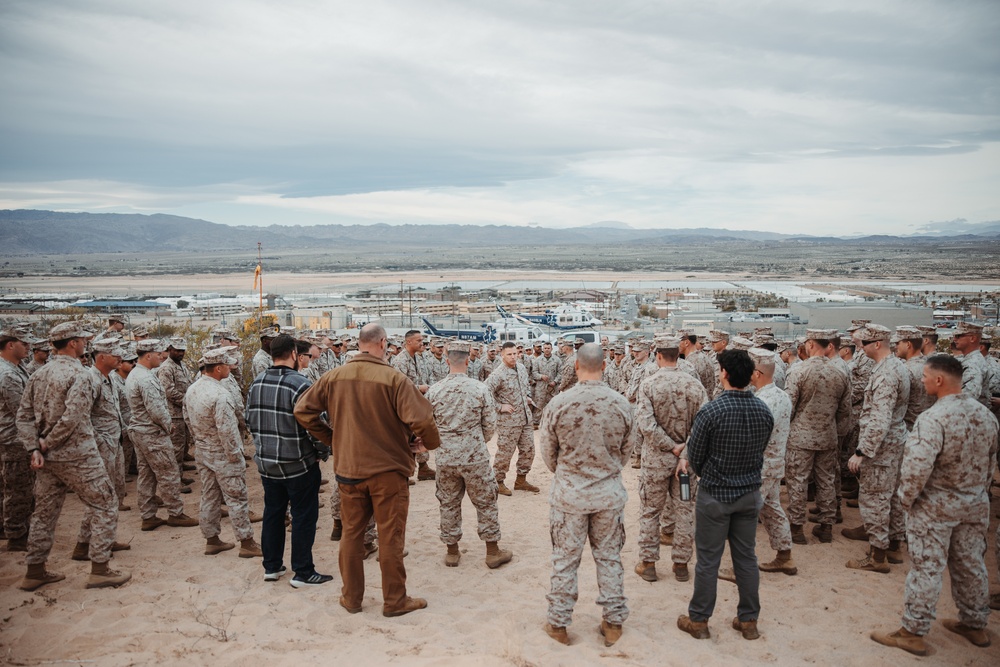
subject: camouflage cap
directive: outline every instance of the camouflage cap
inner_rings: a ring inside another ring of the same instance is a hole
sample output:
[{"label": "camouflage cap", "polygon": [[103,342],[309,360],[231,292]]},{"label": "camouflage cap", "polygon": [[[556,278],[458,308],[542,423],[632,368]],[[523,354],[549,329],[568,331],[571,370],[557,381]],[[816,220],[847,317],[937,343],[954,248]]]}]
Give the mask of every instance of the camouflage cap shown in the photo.
[{"label": "camouflage cap", "polygon": [[730,342],[730,347],[733,349],[746,351],[754,347],[753,341],[747,338],[740,336],[733,337]]},{"label": "camouflage cap", "polygon": [[936,326],[919,325],[915,327],[920,333],[923,336],[936,334],[938,329]]},{"label": "camouflage cap", "polygon": [[51,351],[52,347],[50,342],[43,340],[35,343],[31,346],[32,351]]},{"label": "camouflage cap", "polygon": [[148,339],[136,342],[136,350],[138,354],[153,352],[164,352],[167,346],[165,340],[161,339]]},{"label": "camouflage cap", "polygon": [[260,333],[260,338],[275,338],[282,333],[277,327],[271,327],[264,328]]},{"label": "camouflage cap", "polygon": [[682,338],[676,335],[672,335],[667,333],[662,333],[654,335],[654,347],[657,349],[678,349]]},{"label": "camouflage cap", "polygon": [[95,353],[111,355],[112,356],[123,357],[124,351],[121,346],[120,339],[108,337],[100,340],[97,340],[92,343],[92,348]]},{"label": "camouflage cap", "polygon": [[713,329],[708,332],[708,340],[710,343],[727,342],[730,336],[728,332]]},{"label": "camouflage cap", "polygon": [[109,323],[114,323],[116,322],[124,325],[127,321],[127,317],[122,314],[115,313],[108,315],[107,319]]},{"label": "camouflage cap", "polygon": [[468,341],[457,340],[453,341],[449,341],[447,345],[447,352],[460,352],[469,353],[471,349],[471,345]]},{"label": "camouflage cap", "polygon": [[835,329],[807,329],[806,334],[806,340],[828,340],[839,336],[839,332]]},{"label": "camouflage cap", "polygon": [[143,325],[138,325],[131,330],[132,336],[142,336],[144,337],[149,336],[148,329]]},{"label": "camouflage cap", "polygon": [[685,338],[690,336],[695,335],[693,329],[685,328],[681,328],[676,330],[676,335],[681,338]]},{"label": "camouflage cap", "polygon": [[123,361],[134,362],[137,358],[136,345],[133,343],[128,343],[122,347],[123,352],[121,356]]},{"label": "camouflage cap", "polygon": [[901,326],[897,326],[890,340],[894,343],[907,340],[922,338],[922,334],[916,326],[903,325]]},{"label": "camouflage cap", "polygon": [[775,342],[773,335],[766,333],[755,333],[753,340],[754,344],[759,347],[768,344],[774,344]]},{"label": "camouflage cap", "polygon": [[618,344],[614,345],[613,350],[615,354],[624,354],[625,352],[625,346],[621,344]]},{"label": "camouflage cap", "polygon": [[887,327],[877,324],[869,323],[860,328],[854,335],[862,341],[889,341],[891,337],[891,331]]},{"label": "camouflage cap", "polygon": [[85,338],[93,336],[94,332],[88,330],[79,322],[67,322],[55,326],[49,331],[48,340],[54,342],[76,338]]},{"label": "camouflage cap", "polygon": [[754,334],[757,335],[761,334],[768,335],[773,335],[773,328],[769,326],[764,327],[758,327],[754,329]]},{"label": "camouflage cap", "polygon": [[291,336],[294,338],[297,334],[297,328],[293,326],[280,326],[279,333]]},{"label": "camouflage cap", "polygon": [[956,334],[980,334],[983,332],[984,326],[976,323],[961,321],[956,324],[955,330]]},{"label": "camouflage cap", "polygon": [[755,364],[764,363],[775,363],[777,355],[772,351],[757,347],[755,347],[748,350],[748,353]]},{"label": "camouflage cap", "polygon": [[865,326],[872,321],[869,319],[852,319],[852,326],[859,327]]},{"label": "camouflage cap", "polygon": [[198,360],[199,365],[211,365],[224,364],[231,365],[239,362],[233,353],[237,348],[234,346],[226,346],[204,351],[203,356]]},{"label": "camouflage cap", "polygon": [[6,329],[0,331],[0,338],[12,338],[29,345],[36,345],[45,342],[44,340],[34,336],[27,324],[17,324],[11,326]]},{"label": "camouflage cap", "polygon": [[444,339],[437,338],[437,339],[432,340],[431,346],[434,348],[444,348],[445,344],[445,343]]},{"label": "camouflage cap", "polygon": [[179,351],[183,351],[187,349],[187,343],[185,339],[181,337],[174,337],[167,339],[167,348],[172,348]]},{"label": "camouflage cap", "polygon": [[839,349],[846,349],[848,348],[853,350],[857,347],[852,337],[845,336],[841,338]]}]

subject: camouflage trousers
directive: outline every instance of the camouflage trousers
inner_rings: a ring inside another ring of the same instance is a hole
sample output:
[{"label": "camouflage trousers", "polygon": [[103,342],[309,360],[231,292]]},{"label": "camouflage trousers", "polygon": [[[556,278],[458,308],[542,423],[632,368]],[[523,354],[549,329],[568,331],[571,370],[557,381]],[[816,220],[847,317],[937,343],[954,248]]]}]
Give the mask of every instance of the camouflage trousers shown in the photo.
[{"label": "camouflage trousers", "polygon": [[776,551],[784,551],[792,549],[792,545],[789,521],[780,503],[780,479],[764,477],[760,491],[762,496],[763,504],[759,514],[760,519],[766,530],[771,548]]},{"label": "camouflage trousers", "polygon": [[[331,513],[334,520],[341,520],[341,497],[338,483],[333,483],[331,494]],[[375,542],[378,536],[376,523],[373,515],[367,524],[364,536],[364,544],[371,544]]]},{"label": "camouflage trousers", "polygon": [[43,467],[36,471],[35,492],[35,508],[31,517],[28,541],[28,551],[24,562],[29,565],[45,564],[53,544],[56,525],[68,490],[72,491],[85,506],[84,519],[88,529],[85,541],[90,544],[90,557],[93,562],[105,563],[111,558],[111,549],[116,537],[118,514],[118,501],[102,460],[97,452],[93,451],[91,455],[77,460],[67,461],[46,461]]},{"label": "camouflage trousers", "polygon": [[680,483],[674,476],[675,467],[658,468],[642,467],[639,484],[640,514],[639,557],[644,562],[655,562],[659,560],[660,548],[661,516],[668,501],[673,513],[671,520],[674,528],[673,532],[672,561],[676,563],[690,563],[693,551],[694,513],[697,483],[693,475],[690,480],[692,496],[690,501],[681,501],[680,496]]},{"label": "camouflage trousers", "polygon": [[525,424],[498,428],[497,445],[497,451],[493,466],[497,480],[501,482],[505,480],[515,449],[519,452],[516,464],[516,474],[521,475],[527,475],[530,471],[535,454],[535,450],[532,424],[526,422]]},{"label": "camouflage trousers", "polygon": [[414,458],[417,464],[427,464],[430,460],[430,456],[429,452],[421,452],[414,454]]},{"label": "camouflage trousers", "polygon": [[190,439],[188,430],[182,414],[178,413],[177,415],[171,414],[171,427],[170,440],[172,445],[172,449],[178,466],[182,464],[184,457],[188,450]]},{"label": "camouflage trousers", "polygon": [[898,478],[896,466],[875,466],[865,462],[861,467],[859,478],[859,508],[862,520],[872,546],[881,549],[888,549],[890,530],[891,499],[895,492]]},{"label": "camouflage trousers", "polygon": [[153,499],[153,495],[159,495],[169,515],[174,516],[183,513],[184,507],[180,495],[180,472],[171,443],[166,436],[145,434],[134,431],[130,434],[135,448],[138,472],[137,487],[138,502],[142,520],[152,518],[157,513],[157,506]]},{"label": "camouflage trousers", "polygon": [[124,468],[124,472],[127,476],[133,470],[137,470],[136,463],[136,458],[134,446],[127,432],[123,431],[122,436],[123,464]]},{"label": "camouflage trousers", "polygon": [[622,509],[607,510],[588,514],[569,513],[551,507],[550,512],[550,533],[552,545],[552,572],[550,580],[550,592],[547,596],[548,605],[547,620],[554,627],[567,627],[571,624],[573,609],[578,598],[578,572],[585,544],[589,540],[597,571],[598,597],[597,604],[603,607],[603,619],[609,623],[623,624],[629,614],[624,593],[624,572],[621,560],[621,552],[625,539]]},{"label": "camouflage trousers", "polygon": [[985,628],[990,614],[988,573],[985,564],[988,524],[962,523],[937,519],[917,510],[911,512],[907,528],[908,550],[912,565],[905,582],[904,605],[902,624],[908,631],[920,635],[926,635],[936,615],[936,607],[941,593],[943,573],[946,565],[950,575],[952,596],[958,611],[959,621],[972,628]]},{"label": "camouflage trousers", "polygon": [[834,449],[826,450],[809,450],[789,447],[786,453],[785,477],[789,503],[788,518],[792,525],[805,525],[807,519],[806,510],[809,477],[812,472],[816,487],[816,505],[819,512],[818,519],[821,524],[834,525],[837,500],[836,495],[835,478],[839,476],[838,450]]},{"label": "camouflage trousers", "polygon": [[896,481],[890,498],[889,531],[889,541],[905,541],[907,532],[906,527],[907,517],[907,513],[900,503],[896,490],[901,469],[902,459],[901,457],[896,467],[895,476]]},{"label": "camouflage trousers", "polygon": [[541,414],[545,407],[555,394],[555,388],[550,388],[546,382],[539,381],[536,385],[534,390],[533,401],[535,405],[533,412],[533,425],[536,426],[540,423]]},{"label": "camouflage trousers", "polygon": [[206,539],[217,537],[221,529],[221,508],[224,501],[229,509],[229,517],[237,540],[251,539],[254,535],[249,516],[248,493],[245,476],[245,466],[242,461],[235,464],[220,465],[213,469],[198,463],[198,469],[202,486],[199,510],[199,521],[201,532]]},{"label": "camouflage trousers", "polygon": [[124,453],[119,441],[114,441],[97,433],[96,438],[98,449],[119,500],[123,499],[126,495],[125,482]]},{"label": "camouflage trousers", "polygon": [[843,478],[854,477],[848,467],[848,462],[851,456],[854,454],[857,447],[859,435],[859,428],[856,423],[847,435],[843,436],[838,439],[838,445],[839,463],[840,467],[839,474],[835,476],[835,488],[838,501],[842,496],[841,490]]},{"label": "camouflage trousers", "polygon": [[3,460],[0,464],[0,483],[2,483],[2,495],[0,499],[2,503],[2,527],[7,539],[20,538],[27,534],[29,522],[34,506],[34,489],[35,475],[30,466],[30,459],[23,448],[19,460]]},{"label": "camouflage trousers", "polygon": [[487,460],[478,465],[442,466],[438,468],[436,479],[436,496],[440,504],[440,519],[441,541],[447,545],[456,544],[462,539],[462,502],[467,491],[470,500],[477,511],[478,527],[478,534],[481,540],[488,542],[498,542],[501,538],[497,503],[498,491],[498,484]]}]

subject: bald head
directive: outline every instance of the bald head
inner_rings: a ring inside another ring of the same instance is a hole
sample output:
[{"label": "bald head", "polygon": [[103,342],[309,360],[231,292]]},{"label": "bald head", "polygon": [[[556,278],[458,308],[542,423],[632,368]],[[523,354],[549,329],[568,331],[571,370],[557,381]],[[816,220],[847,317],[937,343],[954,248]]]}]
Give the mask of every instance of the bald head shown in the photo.
[{"label": "bald head", "polygon": [[599,344],[595,343],[586,343],[576,351],[576,368],[579,379],[600,379],[602,373],[604,368],[604,356],[603,351]]},{"label": "bald head", "polygon": [[359,333],[358,344],[358,349],[363,352],[367,352],[377,356],[381,356],[384,350],[386,339],[386,332],[383,326],[377,323],[369,323],[362,328]]}]

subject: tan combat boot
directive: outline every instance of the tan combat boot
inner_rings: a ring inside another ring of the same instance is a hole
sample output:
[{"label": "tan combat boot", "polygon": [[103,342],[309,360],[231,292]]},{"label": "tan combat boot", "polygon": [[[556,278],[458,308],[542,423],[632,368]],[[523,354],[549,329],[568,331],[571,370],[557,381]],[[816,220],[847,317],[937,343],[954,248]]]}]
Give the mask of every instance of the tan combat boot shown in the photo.
[{"label": "tan combat boot", "polygon": [[809,544],[803,530],[803,525],[790,524],[790,530],[793,543],[802,545]]},{"label": "tan combat boot", "polygon": [[672,570],[676,580],[684,583],[690,579],[689,571],[686,563],[673,563]]},{"label": "tan combat boot", "polygon": [[71,560],[82,561],[90,561],[89,552],[89,543],[79,542],[78,541],[71,556]]},{"label": "tan combat boot", "polygon": [[674,533],[662,532],[661,530],[660,537],[660,544],[666,546],[673,546]]},{"label": "tan combat boot", "polygon": [[988,647],[992,644],[989,636],[984,628],[973,628],[962,623],[955,619],[942,619],[941,623],[949,631],[964,637],[970,642],[976,646],[981,647]]},{"label": "tan combat boot", "polygon": [[207,539],[204,555],[215,555],[231,549],[235,548],[235,544],[221,541],[221,539],[217,536]]},{"label": "tan combat boot", "polygon": [[812,534],[822,543],[832,543],[832,525],[828,524],[818,524],[813,527]]},{"label": "tan combat boot", "polygon": [[127,582],[131,579],[131,574],[127,572],[121,572],[109,569],[108,563],[100,563],[92,562],[92,566],[91,573],[85,586],[88,589],[96,588],[117,587]]},{"label": "tan combat boot", "polygon": [[27,567],[27,572],[24,578],[18,586],[21,590],[32,591],[44,585],[64,580],[66,575],[53,571],[47,571],[44,564],[29,564]]},{"label": "tan combat boot", "polygon": [[658,581],[658,578],[655,567],[655,562],[639,562],[635,568],[635,572],[644,580],[648,582],[654,582]]},{"label": "tan combat boot", "polygon": [[888,564],[885,560],[885,551],[872,546],[864,559],[858,560],[852,559],[847,562],[846,567],[852,569],[856,569],[881,573],[886,573],[890,572],[890,568]]},{"label": "tan combat boot", "polygon": [[841,531],[842,535],[848,539],[859,541],[868,541],[869,537],[863,525],[855,528],[846,528]]},{"label": "tan combat boot", "polygon": [[611,647],[619,640],[622,634],[622,625],[610,623],[606,621],[602,621],[599,631],[602,637],[604,637],[604,643],[606,647]]},{"label": "tan combat boot", "polygon": [[514,490],[520,490],[536,493],[540,492],[540,488],[530,483],[526,480],[526,475],[517,475],[514,486]]},{"label": "tan combat boot", "polygon": [[550,623],[546,623],[543,628],[547,635],[558,642],[565,645],[569,645],[569,640],[567,631],[565,627],[552,626]]},{"label": "tan combat boot", "polygon": [[247,539],[241,540],[241,546],[238,557],[243,558],[253,558],[264,557],[260,546],[252,537]]},{"label": "tan combat boot", "polygon": [[141,531],[151,531],[163,525],[165,525],[166,521],[154,515],[154,516],[147,519],[143,519],[141,525]]},{"label": "tan combat boot", "polygon": [[901,540],[890,540],[888,548],[886,552],[886,559],[891,564],[901,564],[904,562],[901,548]]},{"label": "tan combat boot", "polygon": [[873,631],[870,635],[871,639],[878,643],[892,647],[896,647],[918,656],[926,656],[928,653],[928,648],[924,641],[923,636],[914,634],[901,627],[901,628],[891,633],[887,633],[879,631]]},{"label": "tan combat boot", "polygon": [[445,565],[449,567],[457,567],[459,564],[461,556],[457,542],[456,544],[450,544],[446,545],[447,549],[444,561]]},{"label": "tan combat boot", "polygon": [[759,564],[759,570],[766,572],[781,572],[787,575],[793,575],[797,574],[797,568],[791,556],[791,550],[778,552],[774,561]]},{"label": "tan combat boot", "polygon": [[505,496],[512,496],[512,492],[505,484],[505,480],[497,479],[498,487],[498,494]]},{"label": "tan combat boot", "polygon": [[173,516],[169,516],[166,521],[166,525],[172,527],[194,527],[199,525],[198,519],[193,518],[183,513]]},{"label": "tan combat boot", "polygon": [[420,463],[418,469],[417,479],[421,481],[428,481],[436,479],[436,472],[429,467],[427,463]]},{"label": "tan combat boot", "polygon": [[485,561],[487,566],[491,569],[495,569],[510,561],[513,555],[511,551],[502,549],[499,547],[497,542],[487,542],[487,548]]}]

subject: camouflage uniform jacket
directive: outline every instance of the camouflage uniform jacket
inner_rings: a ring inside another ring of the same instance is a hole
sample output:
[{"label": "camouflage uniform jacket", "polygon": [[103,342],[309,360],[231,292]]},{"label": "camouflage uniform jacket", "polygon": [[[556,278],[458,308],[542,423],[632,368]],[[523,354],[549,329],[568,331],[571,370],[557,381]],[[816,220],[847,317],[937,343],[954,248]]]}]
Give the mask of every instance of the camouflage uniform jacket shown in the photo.
[{"label": "camouflage uniform jacket", "polygon": [[493,398],[498,412],[502,403],[513,406],[513,412],[508,414],[499,413],[497,428],[513,427],[532,423],[531,409],[528,402],[530,397],[526,371],[522,365],[516,364],[513,369],[501,363],[490,375],[485,384]]},{"label": "camouflage uniform jacket", "polygon": [[575,367],[576,359],[575,351],[560,362],[559,375],[558,374],[557,389],[560,392],[565,391],[575,385],[578,381]]},{"label": "camouflage uniform jacket", "polygon": [[967,393],[986,407],[990,407],[990,375],[988,366],[980,351],[977,349],[960,357],[963,367],[962,387],[964,392]]},{"label": "camouflage uniform jacket", "polygon": [[110,374],[111,381],[117,395],[118,405],[121,417],[122,430],[126,430],[131,420],[131,411],[125,393],[125,379],[120,376],[116,371]]},{"label": "camouflage uniform jacket", "polygon": [[170,413],[173,418],[180,418],[183,412],[184,396],[192,382],[192,377],[187,368],[168,357],[159,367],[156,374],[164,389]]},{"label": "camouflage uniform jacket", "polygon": [[184,399],[184,417],[193,439],[198,463],[213,471],[219,472],[238,464],[240,472],[244,467],[242,445],[242,438],[239,432],[237,414],[237,407],[229,390],[219,381],[204,375],[191,386]]},{"label": "camouflage uniform jacket", "polygon": [[600,381],[584,381],[568,391],[555,396],[543,411],[539,429],[541,455],[547,466],[554,474],[550,492],[550,507],[568,513],[590,513],[623,508],[627,500],[627,493],[621,477],[621,470],[631,456],[632,411],[627,401]]},{"label": "camouflage uniform jacket", "polygon": [[[677,368],[686,373],[701,383],[702,378],[695,364],[688,360],[683,358],[679,358],[677,364]],[[649,362],[656,367],[655,354],[651,354]]]},{"label": "camouflage uniform jacket", "polygon": [[790,424],[792,412],[792,402],[787,393],[772,382],[756,391],[755,396],[765,403],[771,411],[773,419],[773,427],[770,438],[764,453],[764,462],[761,474],[763,479],[774,479],[779,480],[784,477],[787,445],[790,433]]},{"label": "camouflage uniform jacket", "polygon": [[[625,396],[631,404],[636,402],[640,384],[646,379],[654,374],[659,368],[651,357],[641,364],[637,364],[633,369]],[[678,363],[678,370],[683,370]]]},{"label": "camouflage uniform jacket", "polygon": [[896,466],[901,459],[906,438],[906,430],[904,419],[908,402],[910,375],[900,359],[891,354],[874,366],[865,394],[861,416],[859,423],[860,429],[858,447],[867,459],[865,465],[886,466]]},{"label": "camouflage uniform jacket", "polygon": [[90,368],[88,371],[94,386],[93,390],[95,397],[91,413],[91,419],[95,434],[106,446],[116,447],[120,444],[123,425],[119,401],[120,397],[111,375],[115,375],[114,370],[107,378],[95,368]]},{"label": "camouflage uniform jacket", "polygon": [[848,380],[831,359],[824,356],[815,356],[793,366],[786,381],[786,390],[792,403],[791,426],[787,446],[794,449],[824,451],[836,449],[838,445],[838,437],[846,434],[851,429],[851,388]]},{"label": "camouflage uniform jacket", "polygon": [[492,438],[496,430],[497,414],[492,395],[484,384],[463,374],[450,374],[428,390],[427,397],[433,406],[434,416],[441,438],[441,445],[435,451],[435,460],[439,466],[462,466],[484,463],[489,465],[490,457],[486,442]]},{"label": "camouflage uniform jacket", "polygon": [[427,380],[426,384],[432,385],[446,377],[451,372],[444,355],[439,360],[436,356],[431,355],[427,362]]},{"label": "camouflage uniform jacket", "polygon": [[25,455],[23,446],[19,438],[16,422],[17,412],[26,386],[29,380],[29,375],[19,365],[13,364],[4,359],[0,358],[0,460],[6,461],[23,460]]},{"label": "camouflage uniform jacket", "polygon": [[[543,381],[541,376],[545,375],[552,381],[557,382],[559,377],[561,366],[561,362],[558,356],[553,354],[547,358],[543,355],[534,360],[532,367],[532,379],[537,383]],[[554,393],[555,388],[551,389]]]},{"label": "camouflage uniform jacket", "polygon": [[40,370],[29,379],[20,403],[17,415],[17,427],[20,440],[26,449],[38,449],[38,438],[44,438],[48,448],[44,458],[51,461],[70,461],[98,454],[94,431],[91,419],[91,412],[95,398],[93,381],[89,373],[78,360],[65,355],[57,354]]},{"label": "camouflage uniform jacket", "polygon": [[874,364],[871,358],[859,350],[849,364],[851,376],[852,396],[852,408],[856,416],[860,414],[861,408],[864,402],[865,391],[867,387]]},{"label": "camouflage uniform jacket", "polygon": [[43,363],[39,363],[33,359],[24,367],[25,371],[29,377],[32,375],[44,365]]},{"label": "camouflage uniform jacket", "polygon": [[637,391],[635,426],[643,437],[642,465],[651,468],[673,468],[678,458],[670,451],[675,447],[686,443],[696,414],[708,400],[708,396],[702,384],[676,367],[663,367],[641,382]]},{"label": "camouflage uniform jacket", "polygon": [[473,359],[470,359],[467,367],[466,376],[475,380],[482,381],[483,365],[481,358]]},{"label": "camouflage uniform jacket", "polygon": [[411,356],[409,352],[403,349],[393,358],[391,363],[392,367],[404,374],[415,386],[429,384],[426,362],[423,356],[419,354]]},{"label": "camouflage uniform jacket", "polygon": [[990,522],[990,505],[989,490],[998,448],[998,423],[991,413],[971,397],[963,393],[942,397],[918,417],[913,432],[907,440],[899,480],[898,497],[904,509],[917,509],[943,522],[981,523],[985,528]]},{"label": "camouflage uniform jacket", "polygon": [[253,378],[255,378],[270,367],[273,361],[269,354],[261,348],[255,354],[251,362],[251,371]]},{"label": "camouflage uniform jacket", "polygon": [[171,435],[171,418],[164,389],[154,373],[142,365],[137,363],[126,379],[125,384],[125,392],[131,415],[128,429],[144,435]]},{"label": "camouflage uniform jacket", "polygon": [[695,351],[685,356],[685,360],[690,362],[696,371],[699,380],[707,392],[714,391],[717,372],[716,373],[717,364],[714,366],[707,356],[702,351]]},{"label": "camouflage uniform jacket", "polygon": [[620,373],[620,366],[613,360],[606,360],[605,367],[602,375],[602,379],[608,386],[617,391],[618,384],[618,380]]},{"label": "camouflage uniform jacket", "polygon": [[904,362],[910,376],[910,391],[906,414],[904,420],[909,430],[913,430],[916,418],[934,403],[933,397],[928,397],[922,381],[924,364],[927,358],[921,354]]}]

